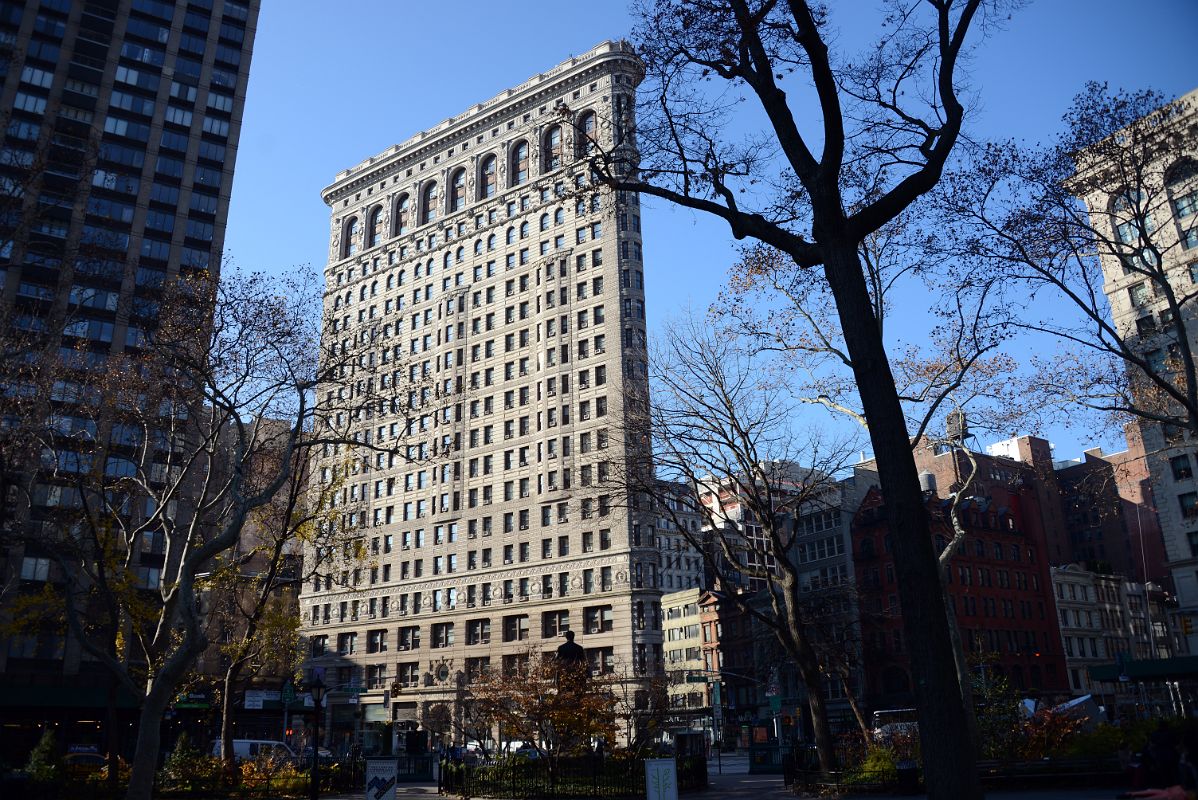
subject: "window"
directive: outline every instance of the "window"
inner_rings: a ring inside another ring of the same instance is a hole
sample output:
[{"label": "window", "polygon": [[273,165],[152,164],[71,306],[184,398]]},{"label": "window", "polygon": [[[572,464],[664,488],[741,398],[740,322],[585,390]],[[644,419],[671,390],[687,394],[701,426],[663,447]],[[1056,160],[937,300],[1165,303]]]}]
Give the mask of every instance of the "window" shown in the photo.
[{"label": "window", "polygon": [[542,616],[542,638],[552,638],[564,634],[569,628],[569,612],[564,610],[545,612]]},{"label": "window", "polygon": [[493,197],[496,191],[496,159],[494,155],[488,155],[482,161],[480,165],[479,182],[479,200]]},{"label": "window", "polygon": [[409,229],[411,223],[410,208],[410,199],[408,195],[404,193],[398,200],[395,207],[395,234],[400,235],[406,233]]},{"label": "window", "polygon": [[511,156],[511,185],[516,186],[525,183],[528,178],[528,169],[529,147],[527,141],[520,141],[512,147]]},{"label": "window", "polygon": [[21,580],[37,581],[44,582],[48,580],[50,559],[46,558],[40,558],[27,556],[22,559]]},{"label": "window", "polygon": [[503,622],[503,639],[505,642],[522,641],[529,639],[529,617],[526,615],[514,615],[504,617]]},{"label": "window", "polygon": [[465,206],[465,169],[458,169],[453,174],[450,180],[449,209],[452,212],[460,210]]},{"label": "window", "polygon": [[452,646],[454,642],[454,623],[434,623],[431,627],[430,633],[431,637],[431,647],[436,648],[444,648]]},{"label": "window", "polygon": [[1129,299],[1132,305],[1137,307],[1143,305],[1148,302],[1149,296],[1149,291],[1146,283],[1140,282],[1128,288],[1128,293]]},{"label": "window", "polygon": [[354,256],[358,250],[359,222],[357,217],[351,217],[345,226],[343,250],[342,257]]},{"label": "window", "polygon": [[1198,517],[1198,492],[1187,492],[1178,496],[1178,501],[1183,517],[1190,518]]},{"label": "window", "polygon": [[1198,165],[1192,160],[1188,159],[1170,170],[1167,180],[1168,190],[1172,198],[1174,215],[1181,228],[1180,238],[1183,246],[1188,249],[1198,247],[1198,228],[1193,219],[1198,210]]},{"label": "window", "polygon": [[612,605],[584,607],[584,634],[594,634],[613,631],[613,618]]},{"label": "window", "polygon": [[437,185],[435,181],[430,181],[423,189],[421,193],[421,202],[419,211],[420,215],[420,225],[431,223],[437,219],[437,206],[438,200]]},{"label": "window", "polygon": [[370,212],[368,224],[367,241],[366,247],[372,247],[379,243],[382,232],[382,215],[383,210],[381,206],[375,208]]},{"label": "window", "polygon": [[1192,467],[1188,456],[1183,454],[1170,459],[1170,463],[1174,480],[1181,480],[1191,478],[1193,475]]},{"label": "window", "polygon": [[575,144],[577,155],[581,157],[591,153],[595,147],[596,121],[595,113],[588,111],[581,114],[576,125]]},{"label": "window", "polygon": [[562,130],[560,126],[554,125],[546,133],[544,139],[544,161],[543,168],[545,172],[559,168],[562,164]]}]

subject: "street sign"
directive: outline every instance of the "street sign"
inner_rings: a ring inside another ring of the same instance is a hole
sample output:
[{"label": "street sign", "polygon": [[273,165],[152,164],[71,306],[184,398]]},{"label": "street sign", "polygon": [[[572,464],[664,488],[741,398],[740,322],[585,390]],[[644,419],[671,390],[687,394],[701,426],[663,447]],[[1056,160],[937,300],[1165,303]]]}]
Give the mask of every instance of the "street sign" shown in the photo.
[{"label": "street sign", "polygon": [[685,678],[686,682],[693,683],[708,683],[708,677],[701,673],[688,673]]},{"label": "street sign", "polygon": [[283,702],[289,705],[296,700],[296,694],[294,686],[292,683],[288,682],[282,689],[282,698]]},{"label": "street sign", "polygon": [[777,715],[781,713],[781,697],[778,695],[774,695],[769,697],[771,713]]}]

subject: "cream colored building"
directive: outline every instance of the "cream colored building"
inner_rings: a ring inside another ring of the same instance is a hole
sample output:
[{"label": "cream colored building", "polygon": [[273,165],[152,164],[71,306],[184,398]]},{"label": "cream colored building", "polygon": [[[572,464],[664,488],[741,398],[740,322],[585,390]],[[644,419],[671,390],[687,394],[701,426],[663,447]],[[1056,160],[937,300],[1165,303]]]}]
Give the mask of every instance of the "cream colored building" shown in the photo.
[{"label": "cream colored building", "polygon": [[[1176,347],[1177,331],[1182,331],[1192,350],[1198,349],[1198,312],[1192,289],[1198,281],[1198,94],[1196,90],[1175,101],[1178,111],[1161,124],[1137,125],[1079,155],[1079,169],[1070,186],[1086,203],[1098,243],[1105,282],[1103,286],[1118,333],[1159,372],[1167,375]],[[1153,490],[1175,592],[1183,614],[1198,614],[1198,464],[1193,437],[1180,430],[1150,424],[1142,426]],[[1166,286],[1180,298],[1180,325],[1176,324],[1167,297]],[[1190,637],[1190,650],[1198,646],[1198,637]]]},{"label": "cream colored building", "polygon": [[328,718],[334,746],[353,724],[393,720],[412,728],[440,703],[457,715],[473,670],[508,668],[531,652],[553,652],[571,629],[596,670],[648,674],[662,665],[658,561],[650,534],[652,516],[634,519],[613,478],[630,456],[622,430],[626,390],[646,374],[639,200],[592,185],[584,158],[590,146],[612,147],[632,129],[633,97],[643,69],[627,43],[606,42],[338,174],[322,195],[332,212],[325,309],[333,343],[377,342],[363,362],[363,380],[395,388],[411,410],[395,415],[385,408],[361,420],[360,453],[328,452],[312,477],[325,483],[341,478],[340,524],[361,542],[357,561],[306,587],[301,600],[305,634],[313,646],[308,668],[323,667],[332,692]]}]

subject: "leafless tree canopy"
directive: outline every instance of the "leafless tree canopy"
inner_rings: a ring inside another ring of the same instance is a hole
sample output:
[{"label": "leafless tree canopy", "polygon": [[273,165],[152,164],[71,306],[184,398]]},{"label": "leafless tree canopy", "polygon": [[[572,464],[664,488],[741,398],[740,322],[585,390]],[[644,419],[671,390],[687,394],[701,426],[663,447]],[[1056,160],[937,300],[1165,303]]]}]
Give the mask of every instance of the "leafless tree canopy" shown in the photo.
[{"label": "leafless tree canopy", "polygon": [[[1043,403],[1075,413],[1078,406],[1097,411],[1102,425],[1135,417],[1198,433],[1198,386],[1191,343],[1195,296],[1184,253],[1198,238],[1193,207],[1198,184],[1198,133],[1191,108],[1153,92],[1121,93],[1093,83],[1078,96],[1062,121],[1062,133],[1055,142],[1032,147],[1010,141],[976,146],[936,193],[936,201],[951,222],[955,248],[970,254],[972,263],[1003,281],[1003,301],[1020,312],[1011,323],[1056,340],[1057,353],[1037,359],[1030,388]],[[1115,313],[1104,290],[1109,278],[1122,275],[1137,285],[1129,302],[1164,306],[1159,315],[1143,311],[1133,326],[1114,322]]]}]

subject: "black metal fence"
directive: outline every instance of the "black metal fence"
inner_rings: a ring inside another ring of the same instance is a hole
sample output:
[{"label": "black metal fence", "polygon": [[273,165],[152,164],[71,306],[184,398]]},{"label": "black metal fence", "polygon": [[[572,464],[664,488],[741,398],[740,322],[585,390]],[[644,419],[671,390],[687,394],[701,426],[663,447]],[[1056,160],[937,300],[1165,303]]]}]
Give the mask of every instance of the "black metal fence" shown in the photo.
[{"label": "black metal fence", "polygon": [[[645,763],[642,759],[596,758],[562,758],[554,760],[506,758],[487,764],[469,764],[447,761],[440,762],[439,789],[441,793],[465,797],[501,797],[522,800],[551,800],[555,798],[607,798],[611,800],[635,800],[645,797]],[[707,786],[707,766],[704,757],[676,758],[679,791],[702,789]]]}]

